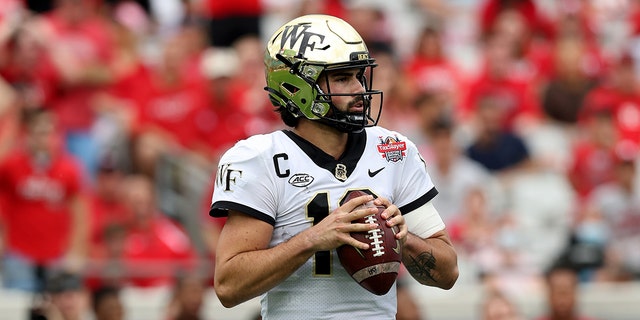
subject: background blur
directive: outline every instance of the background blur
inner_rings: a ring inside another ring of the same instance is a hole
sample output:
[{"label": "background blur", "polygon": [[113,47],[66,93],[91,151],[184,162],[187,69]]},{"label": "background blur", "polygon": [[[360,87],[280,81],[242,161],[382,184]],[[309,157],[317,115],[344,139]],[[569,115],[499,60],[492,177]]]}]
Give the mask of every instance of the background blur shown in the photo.
[{"label": "background blur", "polygon": [[281,24],[300,14],[325,13],[344,18],[361,33],[378,65],[374,73],[374,88],[385,91],[381,126],[401,132],[418,145],[439,193],[435,204],[446,223],[459,255],[460,279],[450,292],[421,286],[402,273],[398,319],[552,319],[549,314],[580,314],[586,317],[559,316],[555,319],[640,319],[640,176],[636,170],[640,137],[640,0],[234,0],[0,0],[0,255],[4,258],[0,273],[0,319],[24,319],[39,312],[51,319],[254,319],[259,309],[257,298],[230,310],[220,306],[211,287],[217,235],[224,222],[207,216],[218,156],[241,138],[284,128],[264,93],[263,43]]}]

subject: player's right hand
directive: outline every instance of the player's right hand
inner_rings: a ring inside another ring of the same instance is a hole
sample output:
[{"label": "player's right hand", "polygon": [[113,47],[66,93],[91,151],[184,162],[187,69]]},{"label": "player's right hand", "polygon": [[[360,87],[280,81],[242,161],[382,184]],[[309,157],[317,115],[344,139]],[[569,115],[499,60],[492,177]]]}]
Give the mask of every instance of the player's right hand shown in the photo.
[{"label": "player's right hand", "polygon": [[331,213],[314,226],[304,231],[308,241],[310,241],[315,251],[330,250],[346,244],[365,250],[369,248],[368,244],[356,240],[349,234],[352,232],[365,232],[377,228],[377,224],[361,223],[351,223],[353,221],[378,212],[377,207],[367,207],[361,206],[374,199],[372,195],[365,195],[350,200],[346,202]]}]

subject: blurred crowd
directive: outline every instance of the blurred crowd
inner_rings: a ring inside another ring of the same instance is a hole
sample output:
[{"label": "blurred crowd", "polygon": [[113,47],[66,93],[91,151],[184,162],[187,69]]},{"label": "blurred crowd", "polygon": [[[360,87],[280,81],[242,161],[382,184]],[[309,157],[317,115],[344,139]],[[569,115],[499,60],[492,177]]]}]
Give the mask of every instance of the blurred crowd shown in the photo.
[{"label": "blurred crowd", "polygon": [[247,136],[284,128],[264,92],[263,40],[282,23],[304,13],[325,13],[344,18],[361,33],[378,65],[374,73],[374,87],[385,92],[380,125],[401,132],[418,144],[439,193],[435,204],[446,223],[459,255],[464,283],[481,283],[488,288],[485,315],[509,309],[509,298],[544,288],[555,279],[553,270],[570,271],[576,283],[602,282],[619,283],[640,280],[640,179],[636,169],[640,142],[640,0],[414,0],[392,1],[331,0],[48,0],[0,0],[0,278],[5,288],[50,294],[65,291],[55,285],[93,292],[95,312],[116,310],[118,288],[168,286],[176,288],[176,296],[191,295],[192,302],[172,302],[168,319],[196,319],[179,313],[199,308],[198,291],[211,285],[217,236],[224,221],[208,217],[213,175],[220,153]]}]

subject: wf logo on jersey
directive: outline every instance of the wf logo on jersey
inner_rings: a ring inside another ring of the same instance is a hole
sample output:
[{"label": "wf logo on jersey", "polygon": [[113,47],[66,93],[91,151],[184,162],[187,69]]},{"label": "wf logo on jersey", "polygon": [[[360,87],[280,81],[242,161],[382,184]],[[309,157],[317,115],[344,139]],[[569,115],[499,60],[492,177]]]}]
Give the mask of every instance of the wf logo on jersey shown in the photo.
[{"label": "wf logo on jersey", "polygon": [[288,48],[294,49],[299,41],[300,41],[299,49],[297,50],[298,56],[304,57],[305,51],[309,48],[312,52],[314,49],[325,50],[329,48],[329,45],[316,48],[316,45],[321,46],[325,38],[324,35],[307,31],[312,26],[308,24],[299,24],[292,26],[286,26],[282,33],[281,40],[281,47],[283,50],[286,46],[288,40],[289,43]]},{"label": "wf logo on jersey", "polygon": [[216,182],[216,186],[221,188],[225,191],[229,192],[230,190],[232,193],[231,186],[236,185],[237,179],[242,177],[243,170],[237,170],[230,168],[231,164],[221,164],[218,169],[217,177]]},{"label": "wf logo on jersey", "polygon": [[378,152],[380,152],[383,158],[385,158],[389,162],[395,162],[402,161],[406,155],[406,144],[404,141],[400,141],[397,136],[393,137],[389,136],[385,138],[379,137],[381,143],[377,145]]}]

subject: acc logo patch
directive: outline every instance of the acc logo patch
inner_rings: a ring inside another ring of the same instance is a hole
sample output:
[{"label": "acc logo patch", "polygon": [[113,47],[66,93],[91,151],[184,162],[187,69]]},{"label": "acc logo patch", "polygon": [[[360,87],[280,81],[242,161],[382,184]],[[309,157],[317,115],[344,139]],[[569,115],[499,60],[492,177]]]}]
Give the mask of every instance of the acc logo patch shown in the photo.
[{"label": "acc logo patch", "polygon": [[394,137],[388,136],[385,138],[379,136],[380,142],[377,146],[377,150],[381,153],[382,157],[389,162],[398,162],[403,160],[406,155],[406,142],[402,141],[401,142],[397,136]]},{"label": "acc logo patch", "polygon": [[308,174],[304,173],[297,173],[299,174],[294,174],[288,181],[292,186],[299,187],[305,187],[309,185],[314,181],[314,177]]}]

